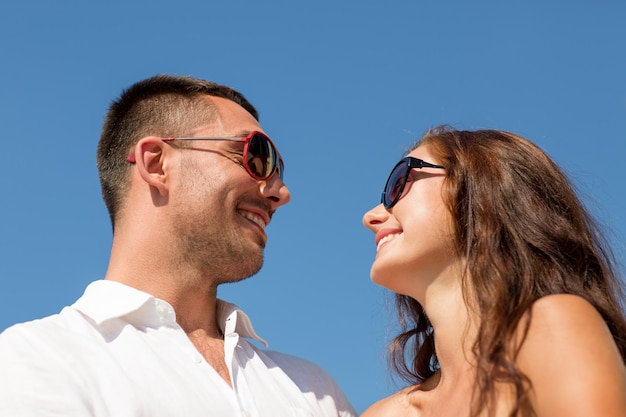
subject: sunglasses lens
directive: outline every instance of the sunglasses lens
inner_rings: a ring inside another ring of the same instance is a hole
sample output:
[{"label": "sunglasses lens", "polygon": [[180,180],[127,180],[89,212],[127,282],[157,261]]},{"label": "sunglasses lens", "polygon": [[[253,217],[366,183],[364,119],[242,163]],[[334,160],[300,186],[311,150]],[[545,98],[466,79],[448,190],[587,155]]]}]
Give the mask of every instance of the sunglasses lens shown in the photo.
[{"label": "sunglasses lens", "polygon": [[279,157],[278,171],[279,177],[282,181],[283,179],[284,167],[284,163],[283,159]]},{"label": "sunglasses lens", "polygon": [[[277,162],[277,153],[271,142],[264,136],[258,133],[255,133],[248,144],[247,163],[249,169],[252,175],[259,179],[266,179],[272,175],[275,169]],[[281,172],[281,179],[282,177],[282,170]]]},{"label": "sunglasses lens", "polygon": [[408,168],[408,164],[404,161],[402,161],[394,167],[388,179],[384,189],[382,201],[383,205],[388,208],[394,204],[400,196],[401,193],[404,187],[406,175]]}]

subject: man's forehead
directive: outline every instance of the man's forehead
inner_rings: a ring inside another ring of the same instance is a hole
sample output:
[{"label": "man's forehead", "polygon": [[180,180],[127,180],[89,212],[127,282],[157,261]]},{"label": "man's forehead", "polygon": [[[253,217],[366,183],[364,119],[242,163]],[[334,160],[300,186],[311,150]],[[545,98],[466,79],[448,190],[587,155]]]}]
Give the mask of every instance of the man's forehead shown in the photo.
[{"label": "man's forehead", "polygon": [[258,121],[248,111],[238,104],[231,100],[225,98],[212,96],[207,96],[207,99],[211,101],[213,105],[215,113],[211,120],[195,129],[193,129],[193,133],[199,133],[204,131],[223,134],[227,134],[231,137],[244,137],[253,131],[262,131]]}]

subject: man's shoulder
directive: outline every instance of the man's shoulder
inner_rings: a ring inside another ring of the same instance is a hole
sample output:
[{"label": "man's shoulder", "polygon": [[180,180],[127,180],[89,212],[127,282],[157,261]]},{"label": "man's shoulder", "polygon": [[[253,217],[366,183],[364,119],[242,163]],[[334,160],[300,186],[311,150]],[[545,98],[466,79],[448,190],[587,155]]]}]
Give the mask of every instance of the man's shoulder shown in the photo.
[{"label": "man's shoulder", "polygon": [[344,395],[334,379],[326,370],[319,365],[311,361],[304,358],[281,352],[268,350],[263,352],[277,365],[301,388],[310,389],[317,392],[325,391],[332,395],[337,394]]},{"label": "man's shoulder", "polygon": [[286,372],[297,374],[304,373],[302,374],[316,375],[317,377],[330,378],[330,375],[319,365],[309,360],[293,355],[282,352],[271,350],[263,350],[264,353],[277,365]]},{"label": "man's shoulder", "polygon": [[14,349],[24,352],[33,349],[38,349],[44,344],[49,347],[58,344],[66,344],[74,337],[85,337],[85,328],[91,327],[84,317],[78,312],[70,307],[66,307],[59,313],[33,320],[15,324],[4,330],[0,335],[0,351],[4,351]]},{"label": "man's shoulder", "polygon": [[12,336],[37,329],[57,328],[62,327],[65,320],[61,315],[61,313],[58,313],[35,319],[14,324],[10,326],[0,333],[0,337],[5,337]]},{"label": "man's shoulder", "polygon": [[269,350],[261,351],[292,380],[303,393],[313,393],[320,404],[326,404],[326,408],[336,410],[339,416],[348,417],[357,415],[344,393],[332,376],[319,365],[304,358],[281,352]]}]

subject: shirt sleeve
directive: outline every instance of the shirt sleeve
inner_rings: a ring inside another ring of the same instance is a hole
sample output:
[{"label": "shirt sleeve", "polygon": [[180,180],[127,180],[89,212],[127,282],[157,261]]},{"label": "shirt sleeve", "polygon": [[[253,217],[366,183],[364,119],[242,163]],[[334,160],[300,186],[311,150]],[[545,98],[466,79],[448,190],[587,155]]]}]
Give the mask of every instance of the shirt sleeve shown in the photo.
[{"label": "shirt sleeve", "polygon": [[298,357],[274,351],[265,351],[264,353],[284,371],[310,400],[316,402],[319,407],[323,412],[325,417],[356,417],[357,413],[337,383],[326,371],[316,364]]},{"label": "shirt sleeve", "polygon": [[[47,333],[34,330],[38,322],[31,322],[11,327],[0,334],[0,415],[15,417],[51,417],[94,416],[85,400],[85,389],[72,369],[71,350],[59,351],[56,347],[50,346],[50,338],[42,337]],[[55,338],[63,339],[63,332],[59,332]]]}]

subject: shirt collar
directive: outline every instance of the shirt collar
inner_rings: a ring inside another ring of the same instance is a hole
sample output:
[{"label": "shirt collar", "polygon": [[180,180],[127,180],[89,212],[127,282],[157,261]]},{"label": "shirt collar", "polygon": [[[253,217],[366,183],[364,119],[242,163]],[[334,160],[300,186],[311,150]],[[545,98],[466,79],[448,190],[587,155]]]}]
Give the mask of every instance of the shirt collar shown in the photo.
[{"label": "shirt collar", "polygon": [[217,319],[223,334],[227,335],[235,333],[243,337],[256,340],[268,347],[268,343],[263,339],[257,335],[253,328],[251,321],[247,314],[240,309],[235,305],[218,299],[217,310]]},{"label": "shirt collar", "polygon": [[[89,317],[98,325],[112,319],[119,318],[139,327],[157,327],[164,324],[174,325],[176,321],[174,309],[166,301],[158,299],[149,294],[116,281],[104,280],[97,280],[88,285],[82,297],[75,302],[72,307]],[[256,340],[268,346],[267,342],[255,333],[250,318],[240,309],[236,305],[217,299],[217,317],[218,323],[224,335],[236,333],[242,337]]]}]

